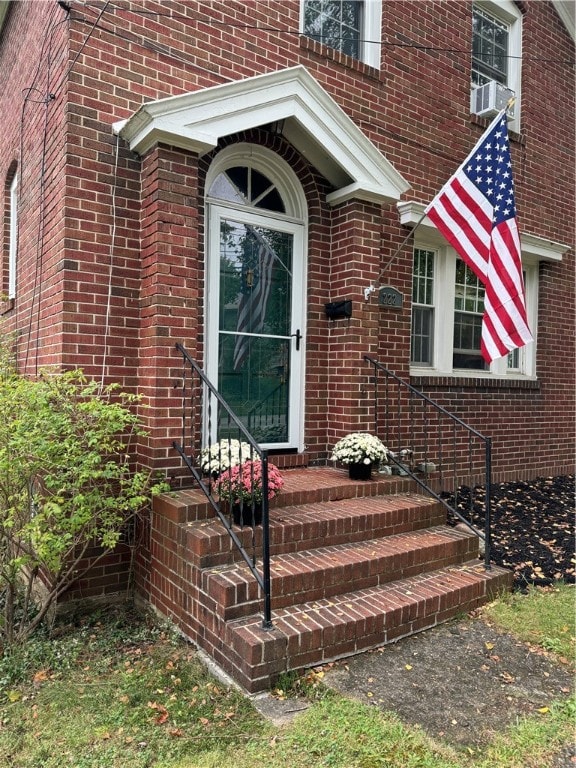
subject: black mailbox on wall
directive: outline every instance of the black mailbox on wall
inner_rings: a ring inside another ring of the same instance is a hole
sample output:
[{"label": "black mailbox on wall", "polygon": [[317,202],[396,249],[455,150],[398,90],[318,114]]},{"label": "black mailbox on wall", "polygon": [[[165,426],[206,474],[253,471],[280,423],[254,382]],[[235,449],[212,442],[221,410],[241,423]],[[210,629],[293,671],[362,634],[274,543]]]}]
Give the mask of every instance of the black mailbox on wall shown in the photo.
[{"label": "black mailbox on wall", "polygon": [[352,300],[341,300],[343,301],[338,301],[326,303],[325,306],[326,316],[330,319],[337,319],[350,318],[352,315]]}]

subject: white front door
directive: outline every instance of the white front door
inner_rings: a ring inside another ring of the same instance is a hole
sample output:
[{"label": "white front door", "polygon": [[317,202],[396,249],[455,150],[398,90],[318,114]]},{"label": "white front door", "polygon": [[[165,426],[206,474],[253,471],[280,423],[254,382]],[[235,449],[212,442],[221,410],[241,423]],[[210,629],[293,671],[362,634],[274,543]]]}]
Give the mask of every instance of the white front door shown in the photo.
[{"label": "white front door", "polygon": [[[303,450],[303,389],[305,334],[304,229],[302,225],[268,214],[210,204],[209,254],[207,294],[207,372],[211,382],[217,382],[218,391],[262,448]],[[220,417],[217,434],[209,436],[212,441],[227,436],[224,420]]]}]

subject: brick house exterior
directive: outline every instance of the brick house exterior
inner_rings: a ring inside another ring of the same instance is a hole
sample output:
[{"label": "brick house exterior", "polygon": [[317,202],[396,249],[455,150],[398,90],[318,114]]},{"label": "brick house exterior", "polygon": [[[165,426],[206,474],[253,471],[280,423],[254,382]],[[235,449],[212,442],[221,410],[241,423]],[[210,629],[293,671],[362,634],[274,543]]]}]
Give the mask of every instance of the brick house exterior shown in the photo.
[{"label": "brick house exterior", "polygon": [[[364,3],[364,49],[349,54],[304,34],[300,0],[253,2],[46,2],[0,2],[0,168],[3,226],[1,329],[17,332],[20,370],[33,375],[41,366],[81,367],[89,374],[140,392],[148,407],[141,413],[150,436],[139,445],[138,461],[179,482],[183,469],[171,442],[180,429],[182,403],[174,385],[179,376],[178,341],[209,370],[219,370],[211,328],[214,276],[209,274],[214,237],[213,212],[228,204],[209,187],[227,167],[248,167],[275,185],[284,201],[280,229],[294,239],[302,339],[299,379],[291,396],[299,415],[280,445],[318,465],[325,463],[336,440],[348,431],[371,428],[364,354],[373,356],[493,440],[494,478],[503,480],[572,473],[574,425],[574,23],[560,2],[458,2],[387,0]],[[509,74],[517,97],[510,133],[529,312],[536,343],[490,372],[453,364],[454,255],[426,220],[397,252],[424,208],[473,147],[491,120],[470,112],[473,7],[509,36]],[[435,259],[433,304],[426,307],[434,338],[424,359],[410,361],[414,253]],[[377,291],[367,291],[380,278],[404,297],[401,308],[380,306]],[[351,300],[352,317],[332,320],[326,317],[326,303]],[[271,227],[267,206],[254,206],[246,220]]]}]

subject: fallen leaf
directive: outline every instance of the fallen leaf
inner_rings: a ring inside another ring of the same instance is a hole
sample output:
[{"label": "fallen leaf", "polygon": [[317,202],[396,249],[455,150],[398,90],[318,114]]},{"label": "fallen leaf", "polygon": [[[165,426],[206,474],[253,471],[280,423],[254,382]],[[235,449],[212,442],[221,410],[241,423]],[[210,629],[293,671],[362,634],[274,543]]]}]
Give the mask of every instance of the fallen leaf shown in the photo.
[{"label": "fallen leaf", "polygon": [[33,678],[33,682],[35,686],[39,686],[40,684],[48,679],[48,673],[44,670],[40,670],[35,674]]},{"label": "fallen leaf", "polygon": [[8,700],[12,703],[19,701],[22,697],[22,693],[18,691],[15,690],[11,690],[6,693]]}]

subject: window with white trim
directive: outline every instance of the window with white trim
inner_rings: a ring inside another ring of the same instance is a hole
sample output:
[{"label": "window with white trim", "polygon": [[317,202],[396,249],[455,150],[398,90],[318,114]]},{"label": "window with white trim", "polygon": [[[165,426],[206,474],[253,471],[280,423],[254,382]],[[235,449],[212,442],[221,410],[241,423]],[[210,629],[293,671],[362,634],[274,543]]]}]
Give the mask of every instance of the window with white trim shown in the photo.
[{"label": "window with white trim", "polygon": [[[484,308],[484,288],[476,276],[449,246],[431,247],[423,242],[414,248],[413,289],[411,344],[411,373],[415,375],[438,375],[535,377],[535,342],[516,350],[488,366],[481,356],[480,347],[482,320]],[[525,265],[524,275],[529,325],[535,337],[538,281],[538,265]]]},{"label": "window with white trim", "polygon": [[6,179],[3,221],[3,231],[4,229],[2,264],[2,281],[0,293],[3,300],[13,300],[16,295],[16,274],[18,211],[18,174],[14,172]]},{"label": "window with white trim", "polygon": [[515,118],[510,123],[510,130],[519,131],[522,36],[522,14],[516,5],[510,0],[477,0],[472,7],[472,44],[471,89],[492,81],[498,82],[515,92]]},{"label": "window with white trim", "polygon": [[480,7],[473,7],[473,39],[472,62],[472,85],[482,85],[494,79],[503,85],[507,85],[508,79],[508,51],[509,25],[489,14]]},{"label": "window with white trim", "polygon": [[17,230],[18,208],[17,202],[18,176],[15,174],[10,186],[9,238],[8,279],[8,299],[14,299],[16,295],[16,268],[17,246]]},{"label": "window with white trim", "polygon": [[303,34],[343,53],[353,57],[375,68],[380,68],[382,0],[302,0],[301,11],[301,30]]},{"label": "window with white trim", "polygon": [[412,305],[411,361],[418,365],[432,365],[433,359],[434,324],[434,279],[435,251],[423,248],[414,248]]}]

